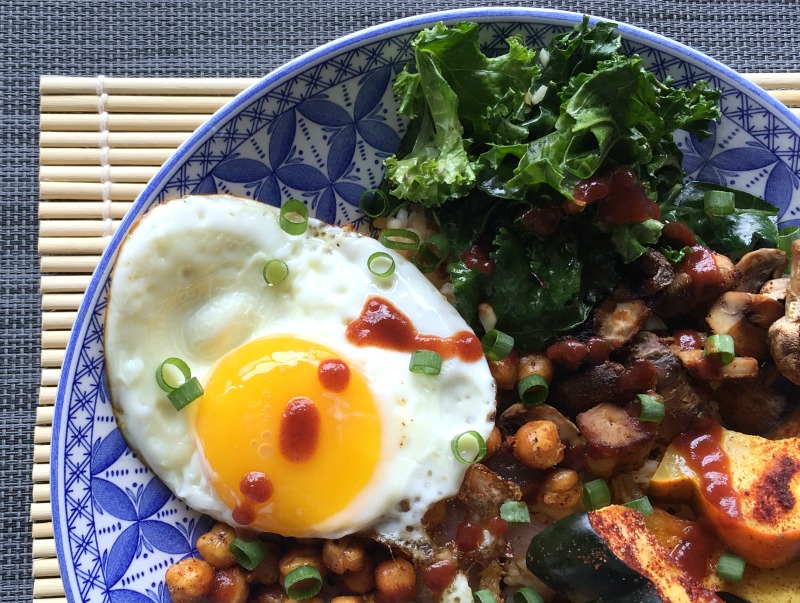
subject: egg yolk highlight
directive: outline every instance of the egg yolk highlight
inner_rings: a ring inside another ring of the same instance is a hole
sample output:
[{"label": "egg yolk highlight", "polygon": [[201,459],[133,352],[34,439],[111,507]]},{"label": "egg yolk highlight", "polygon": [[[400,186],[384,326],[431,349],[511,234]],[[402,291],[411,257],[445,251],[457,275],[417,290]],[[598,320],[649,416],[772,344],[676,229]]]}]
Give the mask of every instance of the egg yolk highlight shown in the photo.
[{"label": "egg yolk highlight", "polygon": [[214,367],[203,396],[191,405],[195,432],[217,494],[232,511],[234,520],[253,529],[291,536],[311,535],[315,527],[346,507],[370,482],[379,460],[381,444],[381,426],[377,405],[364,377],[331,349],[305,339],[291,336],[271,336],[252,341],[228,353]]}]

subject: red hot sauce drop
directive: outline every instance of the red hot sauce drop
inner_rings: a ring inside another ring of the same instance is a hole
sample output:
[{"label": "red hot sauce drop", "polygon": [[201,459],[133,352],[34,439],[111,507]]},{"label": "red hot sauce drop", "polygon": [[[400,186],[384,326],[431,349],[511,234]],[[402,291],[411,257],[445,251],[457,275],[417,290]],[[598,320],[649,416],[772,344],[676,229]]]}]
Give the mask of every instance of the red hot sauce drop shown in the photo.
[{"label": "red hot sauce drop", "polygon": [[350,370],[347,364],[339,358],[329,358],[324,360],[319,364],[318,371],[318,378],[322,386],[329,391],[340,392],[346,389],[349,383],[350,377]]},{"label": "red hot sauce drop", "polygon": [[273,485],[268,476],[261,472],[255,471],[247,473],[240,481],[239,486],[241,494],[254,503],[264,503],[272,496],[274,489]]},{"label": "red hot sauce drop", "polygon": [[296,463],[306,462],[312,458],[319,444],[321,416],[319,411],[313,402],[307,398],[297,397],[288,402],[282,416],[279,435],[279,448],[281,453],[286,460]]},{"label": "red hot sauce drop", "polygon": [[479,339],[470,331],[460,331],[449,337],[420,334],[409,318],[399,310],[388,300],[378,297],[371,297],[365,304],[359,316],[347,326],[346,335],[349,342],[360,347],[375,347],[402,352],[411,352],[417,349],[424,349],[434,351],[440,354],[444,360],[455,357],[467,362],[474,362],[483,358],[483,350]]}]

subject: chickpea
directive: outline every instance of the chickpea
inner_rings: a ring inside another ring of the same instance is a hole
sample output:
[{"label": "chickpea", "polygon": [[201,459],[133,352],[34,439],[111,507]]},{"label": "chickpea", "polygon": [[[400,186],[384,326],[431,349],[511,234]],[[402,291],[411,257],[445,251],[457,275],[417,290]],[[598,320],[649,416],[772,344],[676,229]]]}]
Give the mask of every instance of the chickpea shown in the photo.
[{"label": "chickpea", "polygon": [[196,603],[208,595],[211,590],[215,571],[213,567],[205,561],[195,558],[188,558],[172,565],[166,570],[165,581],[173,603]]},{"label": "chickpea", "polygon": [[246,603],[249,593],[249,584],[247,581],[245,572],[241,567],[237,566],[219,570],[215,574],[211,591],[208,595],[208,603]]},{"label": "chickpea", "polygon": [[553,509],[560,510],[570,510],[576,507],[581,500],[582,496],[582,486],[580,478],[576,471],[567,469],[560,469],[554,471],[546,476],[542,482],[542,500],[545,505]]},{"label": "chickpea", "polygon": [[549,385],[552,380],[554,372],[554,362],[543,352],[537,352],[524,355],[520,357],[517,366],[517,382],[521,381],[531,375],[538,375],[544,378]]},{"label": "chickpea", "polygon": [[519,355],[515,348],[503,359],[495,361],[488,361],[490,371],[497,384],[498,389],[505,390],[512,390],[516,386],[517,378],[517,363]]},{"label": "chickpea", "polygon": [[279,560],[278,565],[280,580],[282,586],[288,573],[297,568],[306,565],[315,567],[320,573],[324,577],[327,571],[320,552],[317,548],[306,546],[301,546],[289,551]]},{"label": "chickpea", "polygon": [[486,446],[487,450],[484,458],[489,458],[494,455],[499,448],[502,442],[502,436],[499,429],[495,426],[490,433],[489,437],[486,441]]},{"label": "chickpea", "polygon": [[278,567],[279,557],[275,546],[271,545],[267,545],[267,552],[264,558],[248,575],[248,580],[252,583],[256,583],[268,585],[277,583],[280,576]]},{"label": "chickpea", "polygon": [[275,583],[276,584],[264,585],[259,585],[254,588],[248,601],[248,603],[286,603],[288,597],[287,596],[284,589],[279,584]]},{"label": "chickpea", "polygon": [[364,603],[363,597],[359,596],[337,596],[332,599],[330,603]]},{"label": "chickpea", "polygon": [[375,585],[375,579],[374,574],[375,564],[371,557],[366,557],[363,565],[361,569],[356,571],[347,571],[341,575],[339,579],[343,590],[358,594],[365,594],[371,591]]},{"label": "chickpea", "polygon": [[536,469],[544,469],[552,467],[563,460],[565,447],[559,438],[558,428],[555,422],[547,420],[535,420],[526,423],[519,428],[515,436],[514,454],[526,466]]},{"label": "chickpea", "polygon": [[322,559],[326,566],[332,571],[337,574],[342,574],[346,571],[356,571],[363,567],[365,554],[365,548],[363,544],[353,537],[346,537],[335,540],[329,540],[324,542],[322,550]]},{"label": "chickpea", "polygon": [[401,603],[414,600],[416,595],[416,577],[413,565],[407,560],[398,558],[380,563],[375,570],[375,585],[377,593],[377,600],[386,603]]},{"label": "chickpea", "polygon": [[236,536],[235,531],[229,526],[223,523],[216,523],[210,531],[200,536],[197,542],[197,549],[202,558],[217,569],[223,569],[231,567],[237,562],[230,550],[230,545]]}]

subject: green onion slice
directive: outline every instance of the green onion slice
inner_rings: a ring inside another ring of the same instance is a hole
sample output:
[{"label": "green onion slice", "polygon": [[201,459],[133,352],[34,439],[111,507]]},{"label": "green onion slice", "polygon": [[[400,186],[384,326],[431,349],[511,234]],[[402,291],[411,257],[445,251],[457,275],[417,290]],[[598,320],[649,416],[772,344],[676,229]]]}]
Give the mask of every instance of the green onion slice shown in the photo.
[{"label": "green onion slice", "polygon": [[395,261],[388,253],[382,252],[375,252],[369,256],[367,264],[370,272],[374,275],[381,278],[386,278],[392,275],[395,270]]},{"label": "green onion slice", "polygon": [[611,502],[611,494],[607,484],[604,480],[599,478],[583,484],[583,500],[585,508],[590,511],[599,509],[608,506]]},{"label": "green onion slice", "polygon": [[457,435],[451,440],[451,449],[453,454],[458,461],[464,464],[469,465],[479,462],[485,457],[487,450],[486,443],[482,436],[476,431],[470,430]]},{"label": "green onion slice", "polygon": [[245,540],[237,537],[230,543],[229,548],[238,563],[246,570],[251,571],[263,560],[267,553],[267,549],[264,543],[259,540]]},{"label": "green onion slice", "polygon": [[270,287],[278,284],[285,280],[288,277],[289,271],[287,264],[281,260],[277,259],[271,259],[265,265],[263,271],[263,277],[265,281]]},{"label": "green onion slice", "polygon": [[531,587],[527,586],[519,589],[513,594],[513,603],[543,603],[543,599],[539,593]]},{"label": "green onion slice", "polygon": [[533,406],[541,404],[547,399],[549,392],[549,387],[545,378],[537,374],[531,374],[518,382],[517,387],[518,394],[522,403],[527,406]]},{"label": "green onion slice", "polygon": [[729,191],[707,190],[704,194],[704,211],[709,216],[723,216],[733,214],[735,210],[735,198],[733,193]]},{"label": "green onion slice", "polygon": [[311,598],[318,594],[322,587],[322,577],[319,570],[315,567],[310,565],[302,565],[290,571],[286,576],[284,580],[284,587],[288,596],[293,599],[302,600]]},{"label": "green onion slice", "polygon": [[624,506],[637,510],[645,516],[652,514],[654,510],[647,496],[644,496],[637,499],[624,503]]},{"label": "green onion slice", "polygon": [[379,236],[379,241],[387,248],[399,250],[413,250],[418,248],[420,240],[418,235],[413,231],[406,229],[387,229],[382,231]]},{"label": "green onion slice", "polygon": [[718,562],[716,570],[716,575],[725,580],[739,582],[743,577],[746,565],[746,561],[740,557],[727,552],[722,554]]},{"label": "green onion slice", "polygon": [[176,368],[182,375],[184,380],[184,383],[190,379],[191,375],[191,371],[187,364],[182,359],[174,357],[170,357],[161,363],[157,369],[155,376],[158,386],[167,393],[170,393],[180,387],[180,384],[172,385],[167,382],[164,373],[164,369],[169,366]]},{"label": "green onion slice", "polygon": [[433,271],[446,260],[450,252],[450,244],[446,237],[440,233],[436,233],[422,243],[418,248],[416,253],[412,259],[413,263],[424,273],[428,273]]},{"label": "green onion slice", "polygon": [[731,364],[735,357],[734,341],[731,335],[725,334],[715,334],[710,336],[705,340],[704,353],[705,356],[718,356],[723,365]]},{"label": "green onion slice", "polygon": [[283,205],[280,210],[280,218],[279,220],[280,226],[287,234],[294,235],[299,235],[305,233],[307,226],[309,212],[307,206],[297,199],[289,199]]},{"label": "green onion slice", "polygon": [[177,388],[167,394],[168,399],[172,403],[176,410],[180,410],[203,395],[204,390],[197,377],[192,377]]},{"label": "green onion slice", "polygon": [[530,516],[527,504],[523,501],[508,500],[500,505],[500,518],[509,523],[530,523]]},{"label": "green onion slice", "polygon": [[442,361],[442,356],[436,352],[429,350],[419,349],[413,351],[410,358],[409,369],[412,372],[425,375],[434,376],[439,375],[441,371]]},{"label": "green onion slice", "polygon": [[496,329],[491,329],[481,340],[481,344],[486,357],[491,361],[498,361],[503,359],[512,351],[514,344],[514,338],[507,334]]},{"label": "green onion slice", "polygon": [[494,595],[490,590],[486,589],[481,589],[483,590],[473,591],[473,599],[474,603],[496,603],[496,599]]},{"label": "green onion slice", "polygon": [[791,257],[791,252],[792,242],[797,239],[800,239],[800,228],[796,226],[791,226],[780,229],[776,242],[777,247]]},{"label": "green onion slice", "polygon": [[664,403],[652,396],[645,394],[637,394],[641,404],[641,412],[639,418],[641,421],[658,423],[662,421],[665,415],[665,407]]},{"label": "green onion slice", "polygon": [[389,202],[388,197],[384,191],[377,189],[370,189],[363,192],[359,199],[359,208],[362,214],[370,219],[374,219],[387,216],[389,213]]}]

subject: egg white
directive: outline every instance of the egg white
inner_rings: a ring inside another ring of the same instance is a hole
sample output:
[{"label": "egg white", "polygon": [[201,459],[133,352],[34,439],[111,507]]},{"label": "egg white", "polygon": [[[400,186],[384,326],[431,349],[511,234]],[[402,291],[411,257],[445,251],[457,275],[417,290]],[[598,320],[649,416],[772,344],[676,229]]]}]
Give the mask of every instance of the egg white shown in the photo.
[{"label": "egg white", "polygon": [[[455,434],[474,429],[487,439],[494,423],[495,386],[485,360],[467,363],[454,359],[445,361],[440,375],[433,377],[410,373],[408,353],[349,344],[344,328],[358,316],[368,296],[383,296],[409,317],[419,332],[445,337],[469,328],[454,308],[412,264],[391,251],[397,267],[391,278],[379,279],[366,268],[370,254],[387,250],[376,240],[310,218],[306,234],[292,237],[280,228],[277,209],[257,202],[223,195],[192,196],[158,205],[142,218],[121,246],[113,273],[105,325],[105,355],[110,392],[121,431],[129,444],[177,496],[195,509],[234,525],[230,510],[216,495],[199,445],[186,413],[177,412],[154,381],[155,370],[167,357],[181,357],[204,384],[218,359],[241,344],[266,335],[293,334],[318,342],[341,353],[367,379],[378,406],[382,432],[382,451],[373,479],[345,509],[310,529],[304,536],[333,538],[364,530],[374,531],[380,538],[399,544],[425,540],[420,520],[430,505],[457,492],[467,468],[451,454],[450,441]],[[268,287],[261,275],[265,262],[278,257],[287,263],[290,277],[278,286]]]}]

